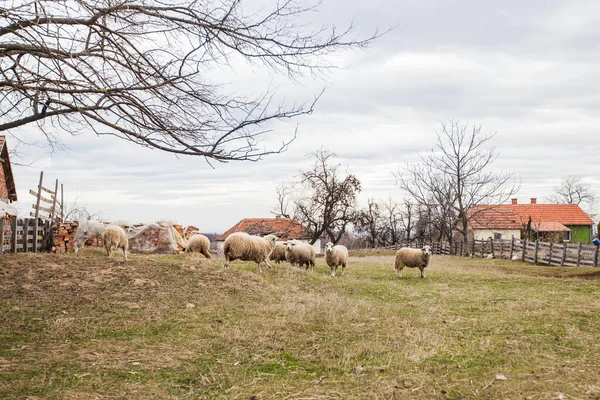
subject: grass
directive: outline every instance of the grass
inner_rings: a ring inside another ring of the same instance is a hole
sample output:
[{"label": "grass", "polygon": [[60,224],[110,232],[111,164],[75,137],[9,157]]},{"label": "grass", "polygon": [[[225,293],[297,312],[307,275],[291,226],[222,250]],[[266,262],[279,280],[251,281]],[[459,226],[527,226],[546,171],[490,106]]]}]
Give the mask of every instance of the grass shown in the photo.
[{"label": "grass", "polygon": [[79,255],[5,255],[0,258],[0,399],[95,399],[116,398],[139,399],[395,399],[463,398],[600,399],[600,271],[590,268],[547,268],[515,262],[434,256],[424,281],[418,278],[418,270],[405,270],[402,281],[395,277],[392,254],[358,254],[350,260],[346,276],[331,278],[321,257],[313,274],[282,263],[257,275],[255,264],[235,261],[229,269],[221,269],[223,261],[184,256],[132,256],[128,263],[107,259],[100,251],[86,250]]}]

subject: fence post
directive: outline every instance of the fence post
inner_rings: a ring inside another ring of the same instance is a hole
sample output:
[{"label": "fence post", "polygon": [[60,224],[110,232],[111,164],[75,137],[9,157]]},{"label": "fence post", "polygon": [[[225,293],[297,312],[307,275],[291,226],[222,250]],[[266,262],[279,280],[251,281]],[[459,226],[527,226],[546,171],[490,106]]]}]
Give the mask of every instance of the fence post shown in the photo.
[{"label": "fence post", "polygon": [[577,261],[577,266],[580,266],[581,254],[582,246],[582,242],[579,242],[578,246]]},{"label": "fence post", "polygon": [[461,241],[460,244],[460,255],[462,258],[463,254],[463,243],[465,242]]},{"label": "fence post", "polygon": [[18,252],[17,251],[17,217],[13,215],[11,222],[11,229],[12,227],[11,236],[11,247],[12,247],[11,251],[14,253]]},{"label": "fence post", "polygon": [[536,266],[538,262],[538,255],[539,243],[539,239],[536,239],[535,244],[534,256],[534,260],[533,262]]},{"label": "fence post", "polygon": [[563,243],[563,252],[561,262],[561,266],[563,266],[566,260],[566,256],[568,244],[567,243]]},{"label": "fence post", "polygon": [[492,237],[490,237],[490,254],[491,254],[494,259],[495,257],[494,246],[494,242]]},{"label": "fence post", "polygon": [[596,245],[594,251],[593,262],[593,266],[596,267],[598,266],[598,245]]},{"label": "fence post", "polygon": [[509,258],[511,261],[513,257],[514,245],[514,236],[515,235],[511,236],[511,239],[509,251]]},{"label": "fence post", "polygon": [[524,239],[521,241],[522,245],[522,252],[521,259],[524,263],[525,259],[526,252],[527,246],[527,239]]},{"label": "fence post", "polygon": [[548,256],[547,265],[551,265],[552,254],[553,250],[553,242],[550,242],[549,254]]},{"label": "fence post", "polygon": [[4,254],[4,232],[6,220],[6,216],[4,217],[2,217],[0,221],[0,254]]},{"label": "fence post", "polygon": [[36,206],[34,226],[33,239],[33,252],[37,254],[37,245],[38,231],[39,211],[41,196],[43,180],[43,171],[41,171],[40,175],[40,179],[38,187],[38,194],[36,202]]},{"label": "fence post", "polygon": [[23,226],[23,236],[22,234],[23,248],[25,253],[28,252],[28,248],[27,244],[28,238],[29,218],[24,218],[23,221],[24,225]]}]

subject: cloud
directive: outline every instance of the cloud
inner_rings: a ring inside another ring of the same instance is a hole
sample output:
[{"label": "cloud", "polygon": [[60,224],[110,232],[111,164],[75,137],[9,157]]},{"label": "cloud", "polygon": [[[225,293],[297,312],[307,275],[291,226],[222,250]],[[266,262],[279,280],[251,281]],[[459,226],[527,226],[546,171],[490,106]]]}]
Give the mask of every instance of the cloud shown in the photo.
[{"label": "cloud", "polygon": [[[313,164],[309,154],[325,146],[338,155],[340,163],[362,181],[361,200],[404,196],[394,185],[392,173],[405,163],[418,160],[418,154],[430,149],[440,122],[451,118],[482,125],[483,131],[497,134],[492,141],[500,155],[494,167],[517,172],[522,182],[519,198],[546,197],[565,174],[582,174],[600,195],[600,181],[597,170],[600,143],[598,139],[600,84],[596,76],[600,66],[597,42],[600,32],[600,4],[595,1],[508,1],[500,2],[423,0],[354,2],[327,0],[320,13],[310,15],[314,26],[329,22],[341,27],[354,19],[358,22],[356,35],[364,37],[378,28],[397,27],[365,51],[352,51],[335,56],[344,68],[327,72],[325,81],[308,76],[294,83],[281,76],[235,60],[233,67],[209,72],[211,77],[229,83],[228,89],[244,95],[277,88],[276,100],[299,104],[312,99],[323,87],[328,87],[313,114],[291,121],[277,121],[265,126],[272,131],[260,145],[271,148],[290,138],[298,127],[298,137],[285,153],[270,156],[257,163],[213,163],[214,169],[202,159],[175,156],[147,149],[110,137],[97,137],[87,131],[76,137],[62,137],[69,150],[42,159],[34,168],[14,167],[20,203],[34,200],[27,192],[36,185],[40,168],[50,182],[57,178],[64,183],[68,202],[78,197],[92,208],[104,210],[108,218],[147,221],[168,218],[209,231],[224,231],[243,217],[266,216],[275,205],[275,187]],[[25,137],[40,137],[34,126],[22,130]]]}]

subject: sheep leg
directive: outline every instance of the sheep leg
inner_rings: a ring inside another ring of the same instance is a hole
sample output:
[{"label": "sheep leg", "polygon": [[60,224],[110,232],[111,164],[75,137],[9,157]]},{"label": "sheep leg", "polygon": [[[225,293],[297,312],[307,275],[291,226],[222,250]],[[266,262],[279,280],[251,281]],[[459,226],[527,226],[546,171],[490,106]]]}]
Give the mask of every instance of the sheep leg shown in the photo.
[{"label": "sheep leg", "polygon": [[336,273],[336,268],[333,266],[330,267],[331,271],[331,276],[334,277],[335,277]]},{"label": "sheep leg", "polygon": [[420,270],[421,274],[421,278],[423,279],[425,277],[424,272],[424,268],[421,268]]},{"label": "sheep leg", "polygon": [[230,260],[229,256],[227,255],[229,254],[225,254],[225,261],[224,268],[227,268],[229,264]]},{"label": "sheep leg", "polygon": [[124,258],[126,262],[128,260],[127,255],[127,250],[124,246],[123,248]]},{"label": "sheep leg", "polygon": [[344,274],[345,269],[346,265],[345,262],[343,265],[342,263],[341,270],[341,276],[345,275]]},{"label": "sheep leg", "polygon": [[397,268],[397,274],[398,278],[402,278],[402,269],[404,268]]}]

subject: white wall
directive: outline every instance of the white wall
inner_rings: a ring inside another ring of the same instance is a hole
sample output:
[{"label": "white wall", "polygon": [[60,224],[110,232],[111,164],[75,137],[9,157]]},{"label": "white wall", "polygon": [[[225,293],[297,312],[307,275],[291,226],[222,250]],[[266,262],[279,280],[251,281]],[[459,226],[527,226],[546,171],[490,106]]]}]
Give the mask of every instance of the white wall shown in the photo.
[{"label": "white wall", "polygon": [[491,237],[494,238],[494,234],[499,233],[502,235],[501,239],[510,239],[513,235],[516,239],[520,239],[521,235],[521,231],[517,229],[518,230],[501,230],[474,230],[474,239],[479,240],[487,240]]}]

